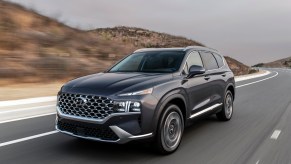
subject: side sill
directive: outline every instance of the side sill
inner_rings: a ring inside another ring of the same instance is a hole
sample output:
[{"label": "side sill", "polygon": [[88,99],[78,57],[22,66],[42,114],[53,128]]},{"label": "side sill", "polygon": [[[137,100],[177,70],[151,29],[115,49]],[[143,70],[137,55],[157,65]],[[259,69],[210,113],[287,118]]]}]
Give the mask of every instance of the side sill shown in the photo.
[{"label": "side sill", "polygon": [[222,105],[222,103],[217,103],[219,104],[216,104],[205,109],[196,113],[192,114],[190,117],[190,119],[194,118],[205,113],[215,109],[216,108]]}]

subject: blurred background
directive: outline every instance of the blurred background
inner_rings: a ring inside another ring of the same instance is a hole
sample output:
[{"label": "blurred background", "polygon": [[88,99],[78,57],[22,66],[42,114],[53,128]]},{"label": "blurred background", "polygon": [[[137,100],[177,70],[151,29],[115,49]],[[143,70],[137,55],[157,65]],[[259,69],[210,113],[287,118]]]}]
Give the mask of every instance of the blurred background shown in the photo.
[{"label": "blurred background", "polygon": [[[291,66],[291,58],[286,58],[290,49],[290,24],[284,16],[291,12],[290,1],[283,5],[274,1],[260,5],[266,1],[254,1],[234,2],[225,0],[221,2],[211,1],[212,7],[201,2],[192,2],[184,0],[180,2],[168,1],[155,1],[155,5],[149,2],[139,2],[128,0],[124,1],[121,5],[112,1],[67,1],[21,0],[0,1],[0,100],[7,100],[34,97],[55,95],[63,83],[71,79],[81,76],[99,72],[105,70],[117,61],[138,48],[161,47],[183,47],[193,45],[215,47],[227,56],[227,61],[236,76],[257,72],[249,66],[266,66],[287,67]],[[253,8],[259,3],[260,7]],[[271,62],[281,58],[285,59]]]}]

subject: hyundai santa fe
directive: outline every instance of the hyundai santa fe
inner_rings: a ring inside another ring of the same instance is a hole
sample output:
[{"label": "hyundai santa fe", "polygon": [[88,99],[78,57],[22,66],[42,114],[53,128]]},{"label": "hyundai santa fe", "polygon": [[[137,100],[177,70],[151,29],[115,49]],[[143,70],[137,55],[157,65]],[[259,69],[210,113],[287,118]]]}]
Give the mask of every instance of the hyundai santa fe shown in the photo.
[{"label": "hyundai santa fe", "polygon": [[189,124],[193,120],[203,116],[216,115],[219,121],[227,121],[231,119],[233,112],[233,102],[235,95],[235,83],[233,73],[228,66],[223,56],[218,51],[205,47],[192,46],[184,48],[153,48],[141,49],[134,52],[120,61],[108,70],[101,73],[94,74],[75,79],[65,84],[58,93],[57,108],[56,129],[63,133],[80,138],[98,141],[123,144],[133,140],[144,140],[152,143],[160,153],[167,154],[174,152],[178,148],[182,138],[184,127]]}]

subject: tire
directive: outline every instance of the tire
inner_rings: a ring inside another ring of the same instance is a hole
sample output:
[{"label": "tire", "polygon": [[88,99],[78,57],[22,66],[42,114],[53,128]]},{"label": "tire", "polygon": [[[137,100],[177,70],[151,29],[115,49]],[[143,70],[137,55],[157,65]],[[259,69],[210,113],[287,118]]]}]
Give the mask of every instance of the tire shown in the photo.
[{"label": "tire", "polygon": [[170,154],[176,151],[178,148],[180,144],[182,137],[184,129],[184,121],[183,116],[180,109],[177,105],[170,104],[168,105],[167,105],[165,110],[160,118],[157,131],[155,140],[154,145],[155,146],[158,153],[166,155],[166,154]]},{"label": "tire", "polygon": [[233,96],[232,92],[228,90],[226,93],[224,98],[222,110],[216,114],[216,115],[218,119],[218,120],[223,121],[228,121],[232,118],[233,112]]}]

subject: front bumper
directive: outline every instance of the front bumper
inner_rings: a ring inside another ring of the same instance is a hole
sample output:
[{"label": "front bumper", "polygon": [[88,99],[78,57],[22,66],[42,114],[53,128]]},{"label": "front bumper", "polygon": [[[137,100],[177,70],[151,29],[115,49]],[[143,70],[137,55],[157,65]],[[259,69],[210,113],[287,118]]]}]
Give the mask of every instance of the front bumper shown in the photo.
[{"label": "front bumper", "polygon": [[56,126],[56,130],[62,133],[70,135],[76,137],[96,141],[114,143],[123,144],[133,140],[137,140],[149,138],[153,136],[153,133],[147,133],[143,134],[140,129],[139,120],[140,114],[131,114],[127,115],[123,114],[118,115],[114,115],[110,117],[103,121],[95,121],[79,118],[73,116],[62,114],[58,109],[57,111]]}]

